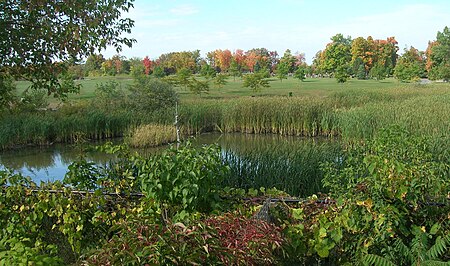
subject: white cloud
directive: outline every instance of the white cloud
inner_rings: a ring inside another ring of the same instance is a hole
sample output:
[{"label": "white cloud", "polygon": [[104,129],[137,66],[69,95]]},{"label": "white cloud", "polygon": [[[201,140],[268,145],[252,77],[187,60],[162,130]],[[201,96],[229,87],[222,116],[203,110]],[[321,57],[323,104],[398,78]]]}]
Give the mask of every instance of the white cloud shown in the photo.
[{"label": "white cloud", "polygon": [[199,12],[199,10],[195,7],[191,5],[180,5],[176,7],[171,9],[170,8],[170,12],[175,15],[182,16],[186,16],[195,14]]}]

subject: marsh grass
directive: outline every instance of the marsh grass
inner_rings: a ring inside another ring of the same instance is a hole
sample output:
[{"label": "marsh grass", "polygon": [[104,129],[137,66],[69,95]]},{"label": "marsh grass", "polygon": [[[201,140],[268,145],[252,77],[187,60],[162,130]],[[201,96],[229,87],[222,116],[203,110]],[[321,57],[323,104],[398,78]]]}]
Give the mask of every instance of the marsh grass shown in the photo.
[{"label": "marsh grass", "polygon": [[[179,106],[179,124],[183,135],[193,135],[207,132],[267,134],[314,137],[319,136],[340,136],[344,139],[352,140],[372,137],[380,128],[395,124],[400,125],[416,135],[448,136],[450,119],[450,84],[414,85],[396,85],[391,82],[379,87],[373,82],[356,82],[338,88],[332,87],[325,95],[307,96],[251,96],[207,98],[194,97],[182,97]],[[29,144],[44,145],[55,142],[75,142],[81,138],[94,140],[121,136],[141,125],[150,124],[173,124],[175,115],[174,108],[155,111],[151,113],[141,110],[131,110],[121,106],[109,106],[101,108],[85,103],[78,103],[72,106],[68,105],[57,111],[12,113],[0,113],[0,147],[4,148]],[[325,80],[310,81],[326,86]],[[223,93],[229,93],[224,87]],[[363,88],[357,89],[358,83]]]},{"label": "marsh grass", "polygon": [[252,145],[236,143],[233,148],[227,148],[223,154],[223,161],[231,168],[230,175],[224,182],[224,186],[237,187],[247,189],[251,188],[258,189],[261,187],[270,188],[274,187],[295,196],[305,197],[320,192],[324,192],[321,182],[323,175],[320,169],[320,164],[324,162],[338,160],[341,155],[341,148],[339,142],[335,141],[329,141],[322,139],[304,139],[300,141],[290,141],[280,138],[273,141],[265,139],[261,139],[264,143],[253,142]]},{"label": "marsh grass", "polygon": [[313,137],[318,136],[341,136],[345,139],[370,138],[381,128],[394,124],[398,124],[417,135],[448,135],[450,119],[450,86],[439,84],[435,86],[425,86],[413,85],[406,87],[372,90],[363,89],[359,90],[353,89],[335,93],[328,97],[243,97],[236,99],[208,100],[202,99],[182,101],[180,112],[181,124],[184,134],[196,134],[213,131],[226,132],[234,132],[258,134],[272,134]]},{"label": "marsh grass", "polygon": [[140,148],[149,147],[153,147],[165,144],[174,142],[177,140],[176,135],[176,128],[172,125],[148,124],[146,125],[142,125],[137,127],[131,131],[130,137],[126,140],[130,145],[131,147]]}]

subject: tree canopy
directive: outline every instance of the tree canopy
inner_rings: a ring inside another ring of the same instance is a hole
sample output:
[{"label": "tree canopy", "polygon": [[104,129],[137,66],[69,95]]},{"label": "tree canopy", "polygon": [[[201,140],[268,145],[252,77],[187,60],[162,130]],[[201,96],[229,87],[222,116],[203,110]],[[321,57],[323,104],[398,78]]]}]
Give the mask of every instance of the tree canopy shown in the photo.
[{"label": "tree canopy", "polygon": [[410,46],[410,49],[404,49],[403,55],[399,58],[394,71],[394,76],[398,79],[403,82],[407,82],[419,80],[422,75],[423,77],[425,70],[425,60],[422,53],[415,48]]},{"label": "tree canopy", "polygon": [[443,31],[437,33],[437,40],[433,42],[430,42],[427,51],[428,60],[427,65],[427,70],[428,68],[430,78],[435,80],[438,79],[442,79],[446,81],[450,81],[450,29],[446,26]]},{"label": "tree canopy", "polygon": [[122,36],[122,33],[130,33],[135,22],[130,19],[121,17],[121,12],[127,12],[133,7],[132,0],[117,0],[103,1],[81,0],[74,1],[56,0],[2,0],[0,6],[0,75],[29,80],[33,83],[32,88],[47,89],[48,93],[60,97],[65,95],[72,90],[63,86],[59,80],[60,74],[67,72],[67,66],[64,62],[74,62],[108,46],[113,46],[119,53],[122,49],[122,45],[131,46],[136,40]]}]

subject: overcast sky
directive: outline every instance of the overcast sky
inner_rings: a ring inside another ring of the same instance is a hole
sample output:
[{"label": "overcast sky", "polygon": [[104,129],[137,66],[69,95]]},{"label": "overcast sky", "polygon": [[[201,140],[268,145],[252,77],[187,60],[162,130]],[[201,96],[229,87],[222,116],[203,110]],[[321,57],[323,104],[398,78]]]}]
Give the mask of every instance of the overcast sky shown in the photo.
[{"label": "overcast sky", "polygon": [[[132,49],[125,48],[121,54],[128,58],[149,56],[154,59],[163,53],[178,51],[189,51],[199,49],[203,55],[216,49],[245,50],[262,47],[277,51],[281,56],[286,49],[306,54],[307,62],[310,63],[316,52],[323,49],[333,35],[339,33],[354,38],[371,36],[375,39],[385,39],[391,36],[396,37],[401,51],[407,46],[412,46],[425,51],[429,40],[435,40],[437,31],[442,31],[445,26],[450,26],[450,0],[442,0],[417,1],[411,0],[374,0],[370,1],[358,0],[232,0],[135,0],[133,9],[126,15],[136,21],[131,36],[137,40]],[[102,52],[107,58],[115,54],[113,49]]]}]

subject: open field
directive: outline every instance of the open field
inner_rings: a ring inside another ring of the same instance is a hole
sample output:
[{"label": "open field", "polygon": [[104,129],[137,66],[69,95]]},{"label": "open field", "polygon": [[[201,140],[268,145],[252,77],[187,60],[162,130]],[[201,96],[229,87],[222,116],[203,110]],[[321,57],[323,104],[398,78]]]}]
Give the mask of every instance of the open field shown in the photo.
[{"label": "open field", "polygon": [[[269,88],[263,88],[260,92],[254,93],[248,88],[242,87],[242,78],[237,78],[229,77],[226,85],[220,89],[215,86],[211,80],[210,85],[210,91],[206,94],[202,94],[201,96],[195,95],[191,92],[178,87],[176,89],[182,99],[188,99],[203,98],[210,99],[233,98],[245,96],[287,96],[290,92],[294,96],[328,96],[334,93],[348,90],[373,89],[373,90],[390,88],[405,87],[411,86],[411,84],[400,83],[399,81],[392,78],[380,81],[374,80],[361,80],[353,79],[343,84],[338,84],[334,78],[309,78],[302,82],[291,77],[281,82],[275,78],[271,79]],[[93,98],[95,95],[95,90],[97,85],[111,81],[117,82],[124,88],[133,83],[131,76],[106,76],[104,77],[88,77],[82,80],[76,82],[82,86],[79,94],[70,95],[69,99],[77,101],[80,100]],[[20,80],[17,84],[19,93],[25,90],[29,83]],[[55,101],[52,97],[49,101]]]}]

